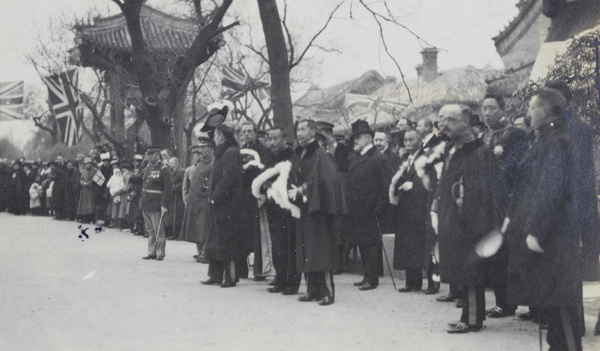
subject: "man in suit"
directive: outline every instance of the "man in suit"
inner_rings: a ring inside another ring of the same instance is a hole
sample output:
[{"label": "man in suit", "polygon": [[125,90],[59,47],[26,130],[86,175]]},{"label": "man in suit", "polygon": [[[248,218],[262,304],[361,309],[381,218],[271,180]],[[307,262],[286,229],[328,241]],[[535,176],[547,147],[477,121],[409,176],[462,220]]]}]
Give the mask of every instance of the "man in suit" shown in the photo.
[{"label": "man in suit", "polygon": [[[497,178],[499,183],[501,199],[500,198],[499,218],[503,218],[507,210],[515,182],[516,170],[528,147],[525,132],[509,124],[504,114],[504,102],[501,97],[487,94],[482,103],[483,120],[488,129],[482,137],[487,149],[494,154],[498,168],[501,172],[501,176]],[[516,306],[507,303],[507,285],[506,278],[508,262],[508,253],[506,248],[501,248],[496,255],[487,262],[487,276],[493,285],[496,302],[496,306],[485,312],[489,318],[500,318],[515,315]]]},{"label": "man in suit", "polygon": [[288,191],[288,196],[300,209],[300,217],[297,221],[296,243],[297,271],[305,273],[307,285],[307,295],[301,296],[298,300],[302,302],[319,301],[319,305],[324,306],[331,305],[335,298],[335,291],[332,270],[338,265],[337,252],[337,245],[340,234],[341,218],[346,212],[345,200],[337,169],[331,157],[321,148],[316,140],[317,125],[312,119],[299,122],[296,128],[296,134],[300,145],[291,171],[294,187]]},{"label": "man in suit", "polygon": [[485,317],[485,298],[484,291],[485,273],[483,261],[477,258],[474,249],[477,243],[487,234],[498,225],[495,191],[496,182],[495,177],[497,172],[494,161],[481,140],[476,138],[470,128],[471,109],[463,105],[445,105],[439,112],[441,125],[450,142],[446,147],[443,171],[437,186],[435,199],[431,211],[437,213],[438,223],[440,274],[442,282],[462,286],[463,303],[461,320],[449,323],[448,333],[465,333],[482,329]]},{"label": "man in suit", "polygon": [[392,148],[389,147],[389,134],[385,132],[375,132],[374,135],[373,141],[375,148],[383,154],[389,159],[391,164],[394,171],[397,171],[402,161],[400,157],[397,153],[393,152]]},{"label": "man in suit", "polygon": [[363,279],[355,284],[362,291],[375,289],[379,285],[378,268],[378,252],[381,248],[382,243],[379,228],[377,212],[386,209],[388,205],[388,197],[387,192],[393,172],[390,161],[373,146],[373,132],[366,121],[359,120],[352,124],[352,133],[350,137],[353,141],[355,156],[351,159],[346,180],[347,203],[348,211],[345,222],[345,228],[350,244],[356,244],[360,251],[364,271]]},{"label": "man in suit", "polygon": [[406,271],[406,286],[399,289],[399,292],[421,291],[422,285],[422,269],[425,263],[429,263],[429,255],[425,255],[426,234],[428,214],[429,193],[418,176],[415,167],[415,161],[423,152],[421,145],[422,140],[420,134],[416,131],[410,131],[405,134],[404,145],[407,152],[403,163],[392,182],[393,189],[389,192],[395,196],[391,199],[397,206],[395,213],[398,220],[396,229],[393,265],[395,269]]}]

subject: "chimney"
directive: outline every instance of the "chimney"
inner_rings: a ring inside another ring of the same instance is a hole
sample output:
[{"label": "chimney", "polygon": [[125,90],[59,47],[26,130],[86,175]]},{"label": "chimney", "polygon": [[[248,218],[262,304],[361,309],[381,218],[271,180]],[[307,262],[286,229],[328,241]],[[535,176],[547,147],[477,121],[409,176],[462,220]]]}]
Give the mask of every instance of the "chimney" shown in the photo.
[{"label": "chimney", "polygon": [[[439,50],[436,48],[426,48],[421,52],[423,59],[423,63],[421,69],[420,68],[421,74],[419,75],[425,83],[430,82],[434,80],[438,75],[437,58],[437,54]],[[419,67],[418,65],[417,70],[419,74]]]},{"label": "chimney", "polygon": [[421,78],[422,73],[423,69],[423,65],[421,64],[420,64],[415,67],[415,68],[417,72],[418,78]]}]

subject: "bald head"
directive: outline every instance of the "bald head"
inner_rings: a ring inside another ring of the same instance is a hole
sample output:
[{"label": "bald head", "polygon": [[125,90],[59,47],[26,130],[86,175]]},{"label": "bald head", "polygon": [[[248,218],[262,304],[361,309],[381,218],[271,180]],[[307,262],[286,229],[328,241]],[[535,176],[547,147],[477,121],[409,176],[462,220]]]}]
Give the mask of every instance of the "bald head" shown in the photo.
[{"label": "bald head", "polygon": [[471,133],[470,122],[470,118],[473,112],[470,108],[464,105],[450,104],[451,105],[446,105],[441,108],[439,113],[440,125],[448,137],[453,140],[459,139],[468,133]]}]

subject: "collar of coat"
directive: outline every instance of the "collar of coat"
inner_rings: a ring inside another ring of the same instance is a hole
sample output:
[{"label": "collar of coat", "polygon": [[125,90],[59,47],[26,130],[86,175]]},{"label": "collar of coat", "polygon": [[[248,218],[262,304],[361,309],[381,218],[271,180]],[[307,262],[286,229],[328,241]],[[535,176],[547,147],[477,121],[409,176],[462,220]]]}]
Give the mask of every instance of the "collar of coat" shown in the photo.
[{"label": "collar of coat", "polygon": [[311,142],[304,147],[300,146],[296,149],[296,154],[298,155],[302,155],[303,151],[306,150],[306,155],[305,153],[304,157],[308,157],[314,154],[316,150],[320,148],[320,146],[316,139],[315,140]]},{"label": "collar of coat", "polygon": [[215,159],[216,158],[222,156],[228,148],[233,147],[238,147],[238,143],[234,140],[225,140],[223,143],[215,147],[214,152]]}]

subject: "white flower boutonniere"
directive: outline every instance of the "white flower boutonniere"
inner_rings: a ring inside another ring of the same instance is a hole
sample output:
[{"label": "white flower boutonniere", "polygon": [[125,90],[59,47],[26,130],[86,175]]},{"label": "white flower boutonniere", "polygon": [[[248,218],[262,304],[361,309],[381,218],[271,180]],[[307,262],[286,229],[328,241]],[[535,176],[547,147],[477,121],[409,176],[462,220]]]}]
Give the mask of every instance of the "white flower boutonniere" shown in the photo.
[{"label": "white flower boutonniere", "polygon": [[494,154],[497,156],[502,156],[502,155],[504,151],[504,147],[501,145],[496,145],[493,150]]}]

